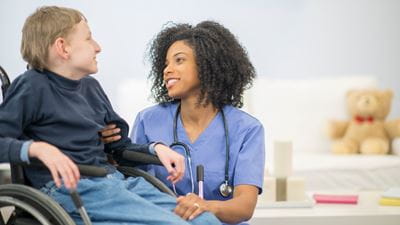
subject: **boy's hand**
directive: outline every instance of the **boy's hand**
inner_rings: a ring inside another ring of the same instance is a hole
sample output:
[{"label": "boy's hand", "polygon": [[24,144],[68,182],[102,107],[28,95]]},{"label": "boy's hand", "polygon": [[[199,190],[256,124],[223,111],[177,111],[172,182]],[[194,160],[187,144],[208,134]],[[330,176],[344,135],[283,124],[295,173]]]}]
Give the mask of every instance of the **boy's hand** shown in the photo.
[{"label": "boy's hand", "polygon": [[30,145],[29,152],[29,156],[37,158],[45,164],[45,165],[50,171],[54,181],[57,187],[61,187],[61,179],[67,189],[75,189],[80,177],[80,173],[78,168],[74,162],[68,157],[64,154],[56,147],[52,145],[45,142],[34,142]]},{"label": "boy's hand", "polygon": [[166,146],[162,144],[156,144],[155,147],[155,153],[156,151],[158,157],[164,166],[167,170],[169,174],[169,175],[166,180],[170,180],[172,183],[176,184],[175,183],[181,180],[184,174],[185,166],[185,160],[183,156]]},{"label": "boy's hand", "polygon": [[120,133],[121,129],[116,127],[116,124],[110,124],[108,125],[100,131],[101,138],[102,142],[106,144],[117,141],[121,139],[121,136],[116,134]]}]

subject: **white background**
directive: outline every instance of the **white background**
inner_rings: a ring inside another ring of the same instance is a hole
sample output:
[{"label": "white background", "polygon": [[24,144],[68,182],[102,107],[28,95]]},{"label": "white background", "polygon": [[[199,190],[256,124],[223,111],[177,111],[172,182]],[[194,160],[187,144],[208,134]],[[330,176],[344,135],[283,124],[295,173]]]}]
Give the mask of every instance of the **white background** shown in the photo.
[{"label": "white background", "polygon": [[[140,1],[128,0],[65,1],[49,0],[33,1],[11,0],[0,0],[0,63],[8,72],[12,79],[24,71],[25,65],[19,53],[21,31],[25,18],[41,5],[55,5],[73,7],[83,12],[88,19],[94,37],[100,44],[103,50],[98,57],[100,71],[95,76],[99,80],[118,111],[121,107],[117,102],[118,87],[129,79],[146,80],[149,64],[144,58],[146,48],[149,42],[167,21],[196,23],[206,19],[211,19],[222,23],[233,32],[247,49],[259,76],[278,78],[310,79],[320,77],[359,75],[377,75],[381,88],[392,88],[395,92],[394,106],[390,116],[394,118],[400,117],[400,1],[394,0],[256,0],[249,1],[231,0],[222,1],[212,0],[159,1],[153,0]],[[147,97],[143,94],[139,96],[132,96],[127,104],[135,104],[135,99]],[[132,121],[134,115],[125,119]]]}]

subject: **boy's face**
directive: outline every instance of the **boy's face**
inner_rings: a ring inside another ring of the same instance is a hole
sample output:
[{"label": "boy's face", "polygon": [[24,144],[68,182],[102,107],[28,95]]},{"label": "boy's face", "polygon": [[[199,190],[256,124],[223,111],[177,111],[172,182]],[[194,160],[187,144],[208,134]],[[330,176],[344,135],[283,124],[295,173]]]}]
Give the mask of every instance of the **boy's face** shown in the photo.
[{"label": "boy's face", "polygon": [[67,38],[67,43],[66,47],[70,53],[70,57],[68,61],[68,65],[72,72],[76,76],[83,77],[90,74],[96,73],[98,70],[97,65],[96,56],[101,50],[99,44],[92,38],[90,30],[88,25],[83,19],[77,24],[75,25],[72,31]]}]

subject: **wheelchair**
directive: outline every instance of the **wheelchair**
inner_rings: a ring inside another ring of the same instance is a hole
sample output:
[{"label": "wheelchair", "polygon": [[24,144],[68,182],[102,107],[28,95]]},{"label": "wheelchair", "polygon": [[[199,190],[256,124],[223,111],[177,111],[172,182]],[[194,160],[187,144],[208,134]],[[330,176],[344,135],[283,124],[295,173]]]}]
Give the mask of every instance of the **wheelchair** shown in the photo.
[{"label": "wheelchair", "polygon": [[[10,164],[11,176],[11,184],[6,184],[0,185],[0,225],[76,225],[69,215],[58,203],[48,196],[35,188],[31,187],[24,174],[24,167],[28,168],[32,166],[43,166],[38,160],[32,159],[30,165]],[[125,151],[114,157],[119,164],[115,167],[127,177],[130,176],[136,177],[141,176],[160,190],[165,193],[175,196],[175,194],[163,183],[155,177],[144,171],[135,167],[136,166],[151,164],[162,165],[158,158],[155,156],[144,153],[128,151]],[[85,165],[78,165],[80,172],[83,176],[101,177],[107,175],[107,171],[103,168]],[[6,91],[10,83],[9,77],[3,68],[0,65],[0,75],[3,98]],[[90,219],[88,221],[82,218],[85,224],[91,224]]]}]

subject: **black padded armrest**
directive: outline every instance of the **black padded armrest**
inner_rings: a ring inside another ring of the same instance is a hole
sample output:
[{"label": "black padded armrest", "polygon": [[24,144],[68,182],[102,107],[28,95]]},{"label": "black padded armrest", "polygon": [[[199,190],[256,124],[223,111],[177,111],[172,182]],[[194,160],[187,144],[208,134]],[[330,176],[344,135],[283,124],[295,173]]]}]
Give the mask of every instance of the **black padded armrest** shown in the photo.
[{"label": "black padded armrest", "polygon": [[[123,160],[127,163],[132,162],[138,164],[144,165],[149,164],[162,165],[161,161],[159,160],[157,156],[145,153],[125,150],[126,151],[123,151],[121,155]],[[96,166],[77,164],[79,170],[82,176],[101,177],[103,177],[107,175],[107,171],[105,168]],[[32,163],[28,164],[30,165],[24,164],[26,166],[45,167],[43,163],[39,160],[35,158],[31,158],[30,161]]]},{"label": "black padded armrest", "polygon": [[107,175],[107,171],[105,168],[101,167],[86,165],[77,164],[78,168],[80,172],[83,176],[101,177],[105,177]]},{"label": "black padded armrest", "polygon": [[[104,177],[107,175],[107,171],[105,168],[96,166],[87,165],[77,164],[77,166],[82,176],[99,177]],[[42,162],[35,158],[31,158],[30,161],[31,163],[28,165],[26,166],[44,167],[46,166],[42,163]]]},{"label": "black padded armrest", "polygon": [[123,160],[126,160],[135,163],[141,164],[143,165],[148,164],[163,165],[157,156],[146,153],[133,151],[126,150],[124,151],[123,151],[121,155]]}]

